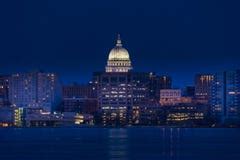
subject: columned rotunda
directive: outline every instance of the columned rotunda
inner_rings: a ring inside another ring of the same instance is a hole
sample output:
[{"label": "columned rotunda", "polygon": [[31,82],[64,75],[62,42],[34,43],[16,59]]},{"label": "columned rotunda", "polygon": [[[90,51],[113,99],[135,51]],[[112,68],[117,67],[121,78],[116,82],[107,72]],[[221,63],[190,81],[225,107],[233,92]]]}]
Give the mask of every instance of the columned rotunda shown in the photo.
[{"label": "columned rotunda", "polygon": [[128,51],[124,48],[123,49],[121,39],[119,34],[118,36],[116,46],[111,50],[109,54],[106,68],[106,72],[129,72],[132,68],[130,59]]}]

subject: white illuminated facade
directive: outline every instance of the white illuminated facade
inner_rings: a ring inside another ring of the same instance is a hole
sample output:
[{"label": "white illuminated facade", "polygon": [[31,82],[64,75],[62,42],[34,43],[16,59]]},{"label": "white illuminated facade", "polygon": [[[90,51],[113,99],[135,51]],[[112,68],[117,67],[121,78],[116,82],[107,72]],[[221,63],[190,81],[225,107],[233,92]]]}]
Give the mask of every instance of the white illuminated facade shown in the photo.
[{"label": "white illuminated facade", "polygon": [[122,43],[120,37],[120,35],[118,35],[118,37],[116,45],[110,52],[108,58],[106,69],[105,71],[108,72],[129,72],[132,68],[130,59],[128,51],[124,48],[123,49]]}]

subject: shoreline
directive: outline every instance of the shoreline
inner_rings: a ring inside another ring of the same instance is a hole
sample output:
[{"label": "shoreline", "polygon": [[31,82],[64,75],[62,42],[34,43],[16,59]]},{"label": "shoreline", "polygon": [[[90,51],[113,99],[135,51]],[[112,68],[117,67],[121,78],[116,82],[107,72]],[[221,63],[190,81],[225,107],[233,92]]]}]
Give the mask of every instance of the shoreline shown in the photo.
[{"label": "shoreline", "polygon": [[63,128],[68,129],[66,128],[72,129],[91,128],[114,129],[129,129],[134,128],[138,129],[145,128],[154,128],[171,129],[240,129],[240,127],[226,127],[222,126],[216,127],[211,127],[201,126],[195,127],[185,126],[187,127],[179,126],[118,126],[120,127],[116,126],[53,126],[45,127],[39,126],[41,127],[0,127],[0,129],[37,129],[35,128],[41,129],[45,129],[43,128],[50,129],[59,129]]}]

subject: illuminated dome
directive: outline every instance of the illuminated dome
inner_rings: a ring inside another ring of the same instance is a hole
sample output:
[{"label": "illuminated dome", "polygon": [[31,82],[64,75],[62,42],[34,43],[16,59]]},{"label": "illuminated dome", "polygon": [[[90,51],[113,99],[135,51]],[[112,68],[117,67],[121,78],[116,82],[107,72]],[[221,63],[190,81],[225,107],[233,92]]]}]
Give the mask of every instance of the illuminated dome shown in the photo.
[{"label": "illuminated dome", "polygon": [[118,35],[118,37],[116,45],[110,52],[108,58],[108,60],[106,68],[106,72],[127,72],[132,69],[131,63],[128,51],[124,48],[122,47],[122,43],[120,37],[120,35]]},{"label": "illuminated dome", "polygon": [[120,36],[118,36],[117,43],[115,47],[110,51],[109,55],[108,60],[129,60],[129,55],[128,51],[124,48],[123,49],[121,41]]}]

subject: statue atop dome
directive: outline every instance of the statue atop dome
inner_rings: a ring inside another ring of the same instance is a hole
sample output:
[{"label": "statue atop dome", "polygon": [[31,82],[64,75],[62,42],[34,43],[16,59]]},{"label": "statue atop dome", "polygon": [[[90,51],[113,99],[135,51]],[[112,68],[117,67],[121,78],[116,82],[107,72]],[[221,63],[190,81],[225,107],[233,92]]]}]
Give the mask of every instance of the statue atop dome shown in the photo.
[{"label": "statue atop dome", "polygon": [[118,36],[116,46],[118,47],[122,47],[122,44],[120,34],[118,34]]}]

